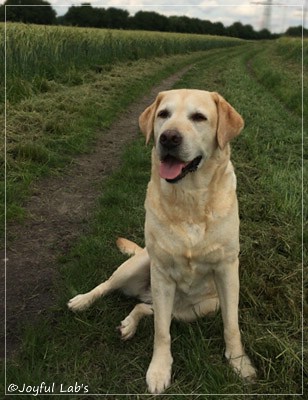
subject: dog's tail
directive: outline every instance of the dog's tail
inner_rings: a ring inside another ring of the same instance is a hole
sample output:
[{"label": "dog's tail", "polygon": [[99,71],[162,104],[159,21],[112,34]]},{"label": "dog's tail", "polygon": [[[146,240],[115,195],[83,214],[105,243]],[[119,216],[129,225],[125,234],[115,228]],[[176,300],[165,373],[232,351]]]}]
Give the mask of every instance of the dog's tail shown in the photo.
[{"label": "dog's tail", "polygon": [[131,241],[124,238],[118,238],[116,242],[117,246],[122,253],[129,256],[132,256],[138,253],[143,250],[142,248],[135,243]]}]

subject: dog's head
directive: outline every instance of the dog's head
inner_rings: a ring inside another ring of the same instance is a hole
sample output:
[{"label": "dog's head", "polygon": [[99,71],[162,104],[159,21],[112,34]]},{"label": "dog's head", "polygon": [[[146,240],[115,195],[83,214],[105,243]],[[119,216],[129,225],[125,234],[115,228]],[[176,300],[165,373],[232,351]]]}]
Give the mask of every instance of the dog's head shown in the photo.
[{"label": "dog's head", "polygon": [[160,176],[171,183],[177,182],[189,172],[196,171],[204,161],[208,159],[218,147],[223,150],[232,138],[238,135],[244,126],[243,119],[227,101],[217,93],[198,90],[190,90],[182,89],[166,91],[159,93],[155,101],[141,115],[139,119],[140,128],[146,137],[147,144],[153,134],[157,155],[160,160]]}]

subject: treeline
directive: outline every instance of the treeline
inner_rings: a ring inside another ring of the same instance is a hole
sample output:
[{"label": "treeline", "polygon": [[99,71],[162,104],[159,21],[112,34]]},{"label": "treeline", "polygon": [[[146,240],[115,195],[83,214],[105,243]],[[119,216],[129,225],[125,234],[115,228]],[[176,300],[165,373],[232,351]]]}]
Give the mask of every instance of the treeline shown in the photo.
[{"label": "treeline", "polygon": [[[0,20],[4,21],[5,17],[5,5],[10,6],[6,8],[6,20],[9,21],[40,24],[51,25],[56,24],[61,25],[115,29],[145,30],[154,31],[186,33],[203,34],[234,37],[249,40],[274,39],[282,35],[273,34],[268,30],[255,31],[251,25],[244,25],[240,22],[236,22],[226,28],[222,23],[183,16],[173,16],[167,17],[156,12],[144,11],[139,11],[132,17],[128,11],[115,8],[102,8],[92,7],[88,2],[79,6],[71,6],[65,15],[57,17],[56,13],[49,3],[43,0],[6,0],[3,6],[0,6]],[[289,28],[284,34],[291,36],[302,36],[302,26]],[[307,35],[308,30],[304,29],[304,34]],[[30,3],[33,6],[25,6]]]},{"label": "treeline", "polygon": [[102,28],[119,29],[144,30],[155,31],[202,34],[237,37],[238,38],[255,40],[256,39],[269,39],[274,36],[266,29],[256,33],[251,25],[243,25],[239,21],[227,28],[220,22],[213,23],[207,20],[201,20],[197,18],[191,18],[184,16],[173,16],[167,17],[156,12],[148,11],[138,11],[134,16],[130,16],[127,11],[114,8],[95,8],[89,5],[85,4],[79,7],[72,6],[64,16],[58,18],[58,22],[65,25]]}]

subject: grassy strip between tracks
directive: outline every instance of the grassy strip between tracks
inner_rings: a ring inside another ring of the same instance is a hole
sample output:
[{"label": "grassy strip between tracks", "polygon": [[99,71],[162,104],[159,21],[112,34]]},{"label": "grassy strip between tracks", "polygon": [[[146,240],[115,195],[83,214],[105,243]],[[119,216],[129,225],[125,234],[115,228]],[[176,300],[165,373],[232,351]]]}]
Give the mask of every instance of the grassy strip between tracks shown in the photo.
[{"label": "grassy strip between tracks", "polygon": [[[301,349],[301,175],[301,121],[295,112],[286,114],[284,105],[258,83],[247,67],[247,60],[258,48],[231,50],[222,50],[198,63],[176,86],[219,91],[245,118],[246,128],[233,144],[233,161],[237,171],[241,222],[241,283],[240,320],[245,346],[258,369],[258,380],[253,384],[244,383],[235,376],[223,359],[222,323],[220,313],[211,318],[205,318],[192,324],[174,322],[171,329],[174,360],[173,384],[168,391],[176,398],[181,394],[220,394],[223,399],[225,394],[254,394],[291,394],[302,393]],[[60,286],[61,299],[50,317],[33,326],[29,326],[25,333],[23,349],[19,357],[7,365],[8,383],[39,385],[42,381],[55,384],[57,393],[75,384],[88,386],[90,393],[133,394],[146,392],[145,373],[151,357],[153,334],[153,324],[151,318],[142,320],[135,337],[129,342],[121,343],[114,329],[132,308],[135,301],[116,294],[101,300],[86,312],[75,315],[66,310],[65,302],[76,293],[86,291],[108,277],[123,259],[116,249],[114,242],[119,234],[143,244],[143,202],[150,169],[149,148],[145,148],[142,137],[124,153],[122,168],[109,179],[92,222],[91,234],[81,238],[73,251],[62,259],[61,273],[64,280]]]},{"label": "grassy strip between tracks", "polygon": [[[302,114],[302,85],[306,94],[308,86],[308,77],[305,72],[308,62],[308,39],[303,40],[291,38],[282,38],[260,48],[260,50],[250,62],[251,69],[260,83],[265,86],[267,90],[272,92],[286,107],[286,109],[295,113],[300,117]],[[303,106],[304,116],[308,116],[308,102],[304,101]]]}]

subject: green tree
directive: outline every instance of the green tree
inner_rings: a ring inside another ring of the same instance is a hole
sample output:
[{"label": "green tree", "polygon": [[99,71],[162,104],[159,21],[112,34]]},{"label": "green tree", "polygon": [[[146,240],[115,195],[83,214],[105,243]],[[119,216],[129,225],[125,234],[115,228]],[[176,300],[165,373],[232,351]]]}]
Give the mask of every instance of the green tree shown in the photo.
[{"label": "green tree", "polygon": [[239,38],[243,35],[241,35],[243,27],[243,26],[241,22],[236,22],[227,28],[229,36]]},{"label": "green tree", "polygon": [[227,28],[228,35],[230,36],[248,40],[261,39],[272,39],[271,34],[268,30],[264,30],[258,33],[254,31],[253,27],[250,25],[244,25],[240,22],[236,22]]},{"label": "green tree", "polygon": [[114,8],[110,8],[106,9],[102,8],[94,8],[88,3],[84,3],[80,6],[71,6],[67,12],[60,21],[65,24],[68,25],[87,27],[110,28],[115,29],[128,29],[128,24],[129,14],[127,11]]},{"label": "green tree", "polygon": [[41,24],[45,24],[47,25],[56,23],[56,13],[48,2],[43,0],[6,0],[1,10],[1,19],[4,20],[5,16],[4,10],[6,5],[6,20],[8,21],[28,23]]},{"label": "green tree", "polygon": [[111,7],[106,10],[105,15],[105,22],[106,20],[104,27],[116,29],[127,29],[129,26],[129,15],[128,11],[115,8]]},{"label": "green tree", "polygon": [[134,17],[131,17],[130,22],[133,29],[147,30],[156,31],[168,31],[168,18],[155,12],[152,12],[140,11],[136,13]]},{"label": "green tree", "polygon": [[216,35],[222,36],[224,35],[226,36],[227,34],[226,29],[222,23],[221,22],[217,22],[212,24],[213,25],[213,29],[212,33]]},{"label": "green tree", "polygon": [[242,31],[242,38],[245,39],[249,40],[253,40],[257,38],[257,34],[256,33],[251,25],[244,25]]},{"label": "green tree", "polygon": [[190,18],[189,18],[185,16],[172,16],[170,17],[169,18],[169,26],[171,31],[175,32],[190,33],[191,31],[191,25]]},{"label": "green tree", "polygon": [[271,32],[267,29],[263,29],[257,33],[258,37],[258,39],[263,40],[270,39],[271,37]]},{"label": "green tree", "polygon": [[301,37],[303,33],[303,36],[307,37],[308,31],[308,30],[304,28],[304,30],[302,26],[299,26],[295,27],[289,27],[285,33],[286,36]]},{"label": "green tree", "polygon": [[64,24],[69,25],[84,27],[99,27],[103,26],[104,17],[105,9],[96,9],[92,7],[89,3],[84,3],[80,6],[73,6],[69,8],[67,12],[63,18]]}]

